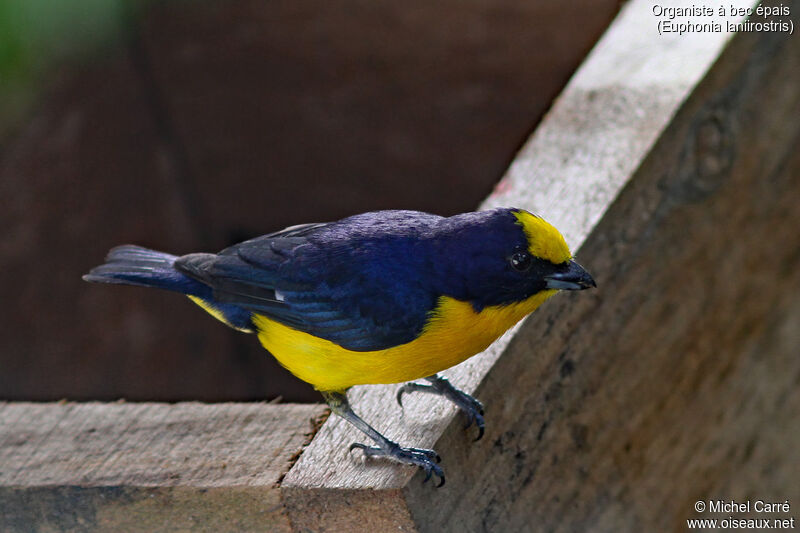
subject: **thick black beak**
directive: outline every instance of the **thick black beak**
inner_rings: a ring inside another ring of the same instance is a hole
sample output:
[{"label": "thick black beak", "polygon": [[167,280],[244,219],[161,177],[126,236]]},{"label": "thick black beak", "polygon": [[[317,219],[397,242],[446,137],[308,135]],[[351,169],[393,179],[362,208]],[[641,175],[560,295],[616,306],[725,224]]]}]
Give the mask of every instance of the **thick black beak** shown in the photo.
[{"label": "thick black beak", "polygon": [[596,283],[586,270],[575,261],[569,261],[568,266],[564,269],[545,276],[546,286],[547,289],[571,290],[581,290],[589,288],[596,287]]}]

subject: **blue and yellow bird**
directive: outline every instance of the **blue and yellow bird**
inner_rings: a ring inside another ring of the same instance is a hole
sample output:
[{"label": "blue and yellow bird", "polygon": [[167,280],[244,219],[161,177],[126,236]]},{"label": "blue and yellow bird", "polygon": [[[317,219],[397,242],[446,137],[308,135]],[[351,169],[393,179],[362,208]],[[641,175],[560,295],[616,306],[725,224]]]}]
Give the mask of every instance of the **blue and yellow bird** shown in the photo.
[{"label": "blue and yellow bird", "polygon": [[414,211],[380,211],[361,214],[330,223],[318,223],[295,226],[234,245],[218,253],[194,253],[179,257],[129,244],[111,249],[104,263],[83,277],[86,281],[155,287],[182,293],[222,322],[240,331],[257,334],[262,345],[289,371],[319,390],[333,411],[372,438],[376,446],[353,444],[369,456],[383,456],[425,469],[427,479],[433,474],[445,481],[435,451],[402,447],[379,433],[351,410],[345,392],[354,385],[398,383],[425,378],[429,384],[408,383],[398,390],[398,403],[404,393],[419,391],[443,395],[458,405],[479,428],[479,439],[484,431],[482,404],[437,374],[484,350],[499,336],[559,290],[578,290],[596,286],[591,276],[574,260],[561,233],[541,218],[521,209],[502,208],[445,217]]}]

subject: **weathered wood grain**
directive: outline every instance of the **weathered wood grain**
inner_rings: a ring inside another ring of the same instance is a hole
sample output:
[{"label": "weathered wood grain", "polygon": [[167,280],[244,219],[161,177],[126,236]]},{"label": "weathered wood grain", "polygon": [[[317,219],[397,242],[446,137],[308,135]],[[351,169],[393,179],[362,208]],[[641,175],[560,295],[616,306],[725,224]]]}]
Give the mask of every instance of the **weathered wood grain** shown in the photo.
[{"label": "weathered wood grain", "polygon": [[[515,332],[447,375],[487,402],[487,434],[483,442],[471,443],[451,405],[427,397],[408,402],[403,417],[392,399],[396,386],[361,389],[353,393],[354,408],[390,436],[407,445],[434,446],[443,456],[449,485],[438,491],[422,486],[414,470],[346,456],[346,445],[364,439],[340,420],[330,419],[284,480],[284,500],[296,525],[309,505],[343,509],[342,490],[373,489],[403,492],[408,508],[398,511],[398,521],[409,511],[419,531],[468,530],[658,530],[684,527],[696,498],[735,497],[760,488],[777,498],[800,496],[789,480],[797,477],[798,403],[793,387],[799,368],[791,356],[791,332],[799,318],[790,305],[798,289],[798,220],[797,148],[799,107],[800,59],[797,40],[777,33],[732,35],[710,33],[658,37],[649,2],[630,2],[555,104],[486,205],[518,205],[542,214],[561,229],[600,284],[597,292],[557,296]],[[787,429],[781,445],[756,435],[772,425],[763,412],[779,418]],[[353,527],[369,507],[350,513]]]},{"label": "weathered wood grain", "polygon": [[101,403],[0,403],[0,531],[152,531],[289,530],[288,522],[282,512],[276,485],[312,432],[311,420],[325,412],[321,405]]},{"label": "weathered wood grain", "polygon": [[[738,36],[680,110],[580,251],[601,287],[589,297],[574,294],[554,301],[543,316],[532,318],[488,375],[478,393],[496,404],[488,410],[500,426],[490,437],[493,446],[467,448],[456,462],[461,477],[457,491],[439,498],[408,489],[409,505],[423,530],[523,530],[531,526],[548,531],[685,531],[696,500],[761,498],[795,502],[800,498],[800,421],[798,340],[800,277],[800,180],[800,126],[788,118],[799,114],[800,48],[784,35]],[[453,427],[437,446],[449,451],[460,442]]]}]

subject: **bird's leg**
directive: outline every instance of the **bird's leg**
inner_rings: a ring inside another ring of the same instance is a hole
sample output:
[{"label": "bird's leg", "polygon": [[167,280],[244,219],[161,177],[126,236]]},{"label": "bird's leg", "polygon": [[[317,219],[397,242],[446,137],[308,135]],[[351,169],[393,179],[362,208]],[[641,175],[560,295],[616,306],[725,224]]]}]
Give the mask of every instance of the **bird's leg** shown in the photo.
[{"label": "bird's leg", "polygon": [[347,399],[345,392],[322,392],[324,399],[333,412],[346,420],[373,440],[378,446],[370,446],[359,443],[353,443],[350,447],[350,451],[357,448],[362,450],[367,457],[383,456],[401,463],[420,467],[426,472],[425,483],[434,475],[440,478],[439,488],[446,482],[443,471],[436,463],[440,461],[438,454],[433,450],[401,447],[396,443],[388,439],[368,424],[353,411]]},{"label": "bird's leg", "polygon": [[407,383],[400,387],[396,396],[398,403],[402,406],[402,397],[404,393],[413,392],[425,392],[443,396],[451,401],[466,414],[467,419],[466,429],[474,422],[480,431],[475,441],[480,440],[484,434],[485,429],[484,412],[484,408],[481,402],[475,398],[453,386],[446,378],[437,374],[424,378],[432,384],[429,385],[411,382]]}]

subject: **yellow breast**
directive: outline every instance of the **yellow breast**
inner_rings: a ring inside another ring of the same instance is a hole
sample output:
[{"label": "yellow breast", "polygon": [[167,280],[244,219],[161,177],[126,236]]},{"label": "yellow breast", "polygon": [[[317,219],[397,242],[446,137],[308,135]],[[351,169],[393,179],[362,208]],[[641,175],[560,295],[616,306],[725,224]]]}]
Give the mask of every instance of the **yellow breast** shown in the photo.
[{"label": "yellow breast", "polygon": [[382,350],[362,352],[348,350],[334,343],[297,330],[260,315],[253,316],[260,342],[279,362],[296,376],[322,391],[340,391],[359,384],[395,383],[419,379],[447,369],[484,350],[505,331],[540,305],[556,291],[548,290],[539,293],[519,303],[484,308],[480,313],[475,312],[471,304],[448,297],[442,297],[419,337],[405,344]]}]

